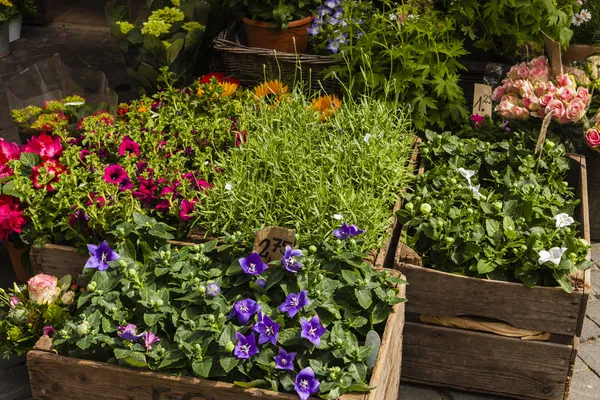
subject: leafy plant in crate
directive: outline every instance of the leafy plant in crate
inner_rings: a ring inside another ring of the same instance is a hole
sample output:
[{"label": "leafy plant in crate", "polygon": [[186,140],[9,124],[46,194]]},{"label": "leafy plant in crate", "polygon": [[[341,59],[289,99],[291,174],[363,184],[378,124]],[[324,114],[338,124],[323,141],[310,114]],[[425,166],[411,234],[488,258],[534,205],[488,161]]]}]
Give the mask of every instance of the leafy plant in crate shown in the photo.
[{"label": "leafy plant in crate", "polygon": [[[300,250],[287,247],[282,259],[267,265],[237,236],[228,236],[220,246],[214,241],[199,245],[176,248],[164,242],[153,250],[145,242],[153,234],[148,228],[157,222],[137,215],[135,224],[123,224],[116,229],[123,241],[115,247],[117,255],[101,269],[94,272],[90,283],[78,302],[78,315],[57,333],[54,343],[61,354],[82,358],[88,358],[180,375],[189,375],[232,382],[243,387],[259,387],[278,391],[297,392],[302,400],[317,392],[324,398],[333,399],[348,391],[366,391],[372,355],[377,349],[363,343],[368,330],[381,330],[394,304],[402,302],[395,285],[405,283],[385,271],[376,271],[362,260],[364,256],[352,240],[339,240],[334,243]],[[354,228],[354,237],[361,232]]]},{"label": "leafy plant in crate", "polygon": [[145,91],[156,91],[159,67],[168,66],[170,71],[176,74],[177,78],[185,83],[189,82],[194,73],[196,61],[203,47],[208,49],[210,38],[206,34],[207,25],[213,24],[209,31],[213,32],[215,27],[219,27],[220,15],[220,2],[213,0],[194,1],[190,0],[173,0],[169,2],[161,0],[151,0],[141,7],[135,7],[136,2],[113,0],[106,4],[106,11],[110,24],[112,34],[116,37],[120,47],[124,53],[129,73],[140,83]]}]

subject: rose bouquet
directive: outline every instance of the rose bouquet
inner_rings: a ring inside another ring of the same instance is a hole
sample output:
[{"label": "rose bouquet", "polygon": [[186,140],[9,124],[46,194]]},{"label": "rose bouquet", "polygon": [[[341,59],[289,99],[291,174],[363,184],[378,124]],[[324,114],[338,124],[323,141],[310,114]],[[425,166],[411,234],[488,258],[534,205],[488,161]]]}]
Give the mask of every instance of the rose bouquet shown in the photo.
[{"label": "rose bouquet", "polygon": [[79,298],[77,315],[58,331],[52,342],[61,355],[91,359],[178,375],[186,375],[231,382],[241,386],[297,393],[302,400],[318,393],[323,398],[334,399],[349,391],[368,391],[369,376],[378,348],[365,343],[367,333],[372,330],[381,334],[394,305],[401,302],[396,285],[406,283],[388,271],[377,271],[363,261],[364,257],[353,240],[361,231],[353,226],[346,228],[349,233],[333,243],[301,249],[286,248],[282,258],[267,265],[239,236],[231,236],[219,247],[216,241],[176,249],[163,241],[152,251],[141,248],[152,231],[144,224],[139,226],[141,235],[130,236],[131,241],[120,241],[105,267],[96,269],[86,290]]},{"label": "rose bouquet", "polygon": [[226,150],[236,144],[235,123],[230,119],[238,101],[234,100],[237,86],[234,82],[220,82],[214,78],[182,90],[171,87],[171,81],[164,80],[164,89],[152,98],[144,97],[120,108],[117,117],[101,111],[80,119],[74,134],[62,128],[30,138],[23,146],[0,141],[0,170],[4,183],[0,207],[12,210],[9,214],[0,215],[1,238],[15,232],[27,243],[39,242],[84,245],[94,236],[104,237],[120,222],[131,220],[134,211],[156,216],[179,227],[179,236],[186,234],[186,223],[195,207],[205,195],[213,175],[218,173],[214,166],[215,158],[226,155]]},{"label": "rose bouquet", "polygon": [[547,59],[543,57],[539,57],[527,63],[522,63],[511,68],[507,76],[494,91],[493,100],[498,103],[495,109],[502,117],[508,119],[525,120],[531,117],[544,119],[546,115],[551,114],[553,121],[563,124],[580,122],[585,116],[591,101],[591,96],[586,86],[572,74],[561,74],[551,80]]},{"label": "rose bouquet", "polygon": [[8,292],[0,288],[0,338],[0,353],[5,357],[15,354],[22,354],[31,349],[40,336],[45,335],[51,337],[55,334],[57,329],[61,329],[69,318],[71,308],[77,294],[77,285],[71,285],[71,277],[67,276],[59,281],[53,276],[38,274],[30,279],[26,285],[20,287],[15,284],[13,290]]}]

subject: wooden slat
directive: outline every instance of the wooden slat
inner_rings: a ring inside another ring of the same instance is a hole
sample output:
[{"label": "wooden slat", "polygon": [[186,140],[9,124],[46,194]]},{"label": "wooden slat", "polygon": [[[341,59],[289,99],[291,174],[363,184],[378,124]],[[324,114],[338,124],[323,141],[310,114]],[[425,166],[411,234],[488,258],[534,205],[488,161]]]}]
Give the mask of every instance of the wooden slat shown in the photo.
[{"label": "wooden slat", "polygon": [[30,256],[32,267],[34,274],[43,273],[56,276],[60,278],[66,275],[77,276],[82,272],[83,268],[89,257],[89,256],[79,254],[76,249],[72,247],[49,244],[39,247],[33,246],[30,251]]},{"label": "wooden slat", "polygon": [[465,390],[504,395],[524,399],[562,400],[565,393],[573,346],[542,342],[531,342],[484,333],[406,322],[404,333],[404,346],[402,372],[402,381],[410,381]]}]

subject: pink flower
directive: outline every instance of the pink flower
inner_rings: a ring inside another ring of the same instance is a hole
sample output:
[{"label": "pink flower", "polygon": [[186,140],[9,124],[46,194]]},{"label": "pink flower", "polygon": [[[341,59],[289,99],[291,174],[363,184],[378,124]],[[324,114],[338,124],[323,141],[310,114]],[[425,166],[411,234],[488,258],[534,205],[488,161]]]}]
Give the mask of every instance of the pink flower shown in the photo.
[{"label": "pink flower", "polygon": [[475,123],[475,126],[478,126],[482,124],[485,119],[485,117],[477,114],[473,114],[470,119]]},{"label": "pink flower", "polygon": [[561,74],[556,77],[556,82],[562,87],[570,87],[575,85],[575,84],[568,74]]},{"label": "pink flower", "polygon": [[557,92],[558,90],[558,89],[554,83],[550,82],[548,82],[547,87],[547,92],[553,94]]},{"label": "pink flower", "polygon": [[492,99],[495,102],[500,102],[505,93],[505,89],[503,86],[499,86],[495,88],[493,92]]},{"label": "pink flower", "polygon": [[[53,159],[48,159],[42,163],[32,168],[32,171],[30,177],[32,181],[34,187],[39,189],[45,187],[48,192],[52,192],[56,190],[55,189],[52,184],[60,180],[60,175],[66,171],[66,167],[61,164],[57,161]],[[40,183],[40,177],[43,177],[42,181],[47,183]]]},{"label": "pink flower", "polygon": [[29,138],[26,144],[21,147],[21,152],[28,152],[38,154],[42,157],[43,160],[55,159],[59,158],[62,154],[63,149],[60,137],[57,136],[53,137],[43,133],[36,137]]},{"label": "pink flower", "polygon": [[47,336],[51,338],[56,334],[56,330],[51,326],[44,326],[42,332],[44,336]]},{"label": "pink flower", "polygon": [[515,80],[519,78],[519,67],[515,65],[514,67],[513,65],[507,74],[507,75],[510,80]]},{"label": "pink flower", "polygon": [[536,58],[532,60],[531,61],[530,63],[533,67],[538,68],[548,68],[548,62],[545,56],[540,56]]},{"label": "pink flower", "polygon": [[243,132],[236,132],[236,147],[241,147],[241,145],[247,143],[247,132],[245,131],[241,131]]},{"label": "pink flower", "polygon": [[1,138],[0,139],[0,164],[4,165],[10,160],[20,159],[20,152],[19,147],[16,143],[12,142],[8,142]]},{"label": "pink flower", "polygon": [[21,233],[21,227],[27,222],[27,218],[23,214],[17,199],[11,196],[5,195],[0,195],[0,240],[7,240],[12,233]]},{"label": "pink flower", "polygon": [[40,304],[51,304],[55,303],[61,291],[61,290],[57,285],[57,279],[56,277],[44,274],[39,274],[29,279],[28,283],[29,297],[31,301]]},{"label": "pink flower", "polygon": [[558,95],[561,100],[565,102],[569,102],[574,98],[576,93],[575,90],[570,87],[560,87],[558,91]]},{"label": "pink flower", "polygon": [[127,190],[129,190],[133,188],[133,184],[129,176],[125,176],[121,181],[118,186],[119,186],[119,190],[123,192]]},{"label": "pink flower", "polygon": [[565,114],[565,108],[564,104],[561,100],[557,99],[552,99],[548,104],[545,109],[545,113],[547,114],[552,113],[553,117],[557,119],[561,119]]},{"label": "pink flower", "polygon": [[580,99],[587,105],[589,104],[590,98],[591,97],[589,92],[588,89],[582,86],[577,88],[576,97]]},{"label": "pink flower", "polygon": [[530,81],[523,81],[523,83],[520,88],[519,92],[522,97],[531,96],[535,95],[534,94],[534,88]]},{"label": "pink flower", "polygon": [[128,177],[127,171],[120,165],[116,164],[112,164],[106,168],[104,173],[103,178],[107,183],[111,183],[119,185],[124,179]]},{"label": "pink flower", "polygon": [[165,213],[169,211],[171,204],[169,200],[165,199],[162,199],[155,207],[155,209],[160,212]]},{"label": "pink flower", "polygon": [[133,155],[139,156],[140,154],[140,146],[128,136],[125,136],[119,148],[119,155],[123,156],[128,155],[135,154]]},{"label": "pink flower", "polygon": [[186,200],[188,199],[181,201],[181,206],[180,217],[185,221],[189,220],[193,217],[190,214],[193,212],[195,204],[199,201],[195,200]]},{"label": "pink flower", "polygon": [[589,146],[593,148],[600,146],[600,132],[596,128],[592,128],[586,132],[586,140]]},{"label": "pink flower", "polygon": [[540,98],[540,105],[544,107],[546,107],[553,99],[554,101],[554,95],[549,93],[547,93]]},{"label": "pink flower", "polygon": [[86,158],[90,153],[89,150],[88,150],[85,149],[80,151],[79,156],[80,161],[84,162]]},{"label": "pink flower", "polygon": [[547,85],[546,82],[543,82],[539,81],[535,83],[534,88],[534,93],[537,97],[541,97],[545,94],[546,94],[547,89]]},{"label": "pink flower", "polygon": [[101,196],[99,196],[95,193],[90,193],[89,195],[90,199],[86,202],[86,206],[90,206],[94,204],[98,206],[99,207],[103,207],[105,204],[105,198]]},{"label": "pink flower", "polygon": [[539,99],[535,96],[528,96],[523,99],[523,104],[528,110],[533,111],[537,111],[538,109]]},{"label": "pink flower", "polygon": [[580,120],[585,114],[586,110],[586,104],[581,99],[577,98],[571,101],[566,110],[566,117],[569,122],[576,122]]},{"label": "pink flower", "polygon": [[517,106],[516,106],[511,109],[510,114],[512,119],[528,119],[529,117],[529,112],[526,108]]},{"label": "pink flower", "polygon": [[529,69],[525,63],[523,63],[519,65],[517,73],[519,78],[521,79],[525,79],[529,78]]},{"label": "pink flower", "polygon": [[547,82],[549,78],[549,72],[548,68],[535,67],[535,68],[531,70],[529,75],[529,79],[534,82]]},{"label": "pink flower", "polygon": [[14,308],[15,306],[21,302],[19,298],[20,297],[15,296],[11,296],[9,302],[9,304],[10,308]]},{"label": "pink flower", "polygon": [[0,179],[3,179],[12,176],[14,173],[14,171],[6,164],[4,165],[0,165]]}]

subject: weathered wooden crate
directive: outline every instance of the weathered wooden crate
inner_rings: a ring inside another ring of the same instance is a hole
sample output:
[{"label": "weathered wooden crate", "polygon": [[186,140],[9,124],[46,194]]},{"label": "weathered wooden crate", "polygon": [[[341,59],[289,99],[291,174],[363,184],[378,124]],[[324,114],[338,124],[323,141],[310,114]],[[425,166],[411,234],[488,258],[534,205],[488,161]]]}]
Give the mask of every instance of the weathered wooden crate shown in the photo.
[{"label": "weathered wooden crate", "polygon": [[[503,395],[523,399],[567,400],[588,298],[590,291],[590,271],[581,272],[572,277],[575,288],[570,295],[558,287],[536,287],[531,289],[521,284],[459,276],[416,265],[420,259],[416,253],[400,242],[395,257],[395,267],[405,275],[408,280],[402,376],[402,380],[470,391]],[[548,341],[530,341],[471,330],[425,324],[421,322],[421,316],[471,317],[507,323],[514,327],[550,333]],[[587,186],[585,156],[571,155],[578,168],[573,168],[572,182],[576,182],[577,193],[581,201],[579,220],[583,237],[589,241]]]},{"label": "weathered wooden crate", "polygon": [[[81,400],[113,400],[117,399],[140,400],[210,399],[220,400],[256,399],[297,400],[298,396],[255,388],[245,389],[234,384],[188,377],[179,377],[92,361],[64,357],[51,352],[32,350],[26,355],[33,398],[37,400],[53,400],[60,399]],[[400,383],[404,318],[404,303],[399,303],[394,306],[394,311],[387,319],[382,338],[381,345],[369,383],[375,389],[367,393],[351,393],[341,396],[342,400],[384,400],[397,399]],[[399,296],[405,297],[405,285],[401,285]],[[394,276],[401,276],[400,272],[392,270]]]}]

